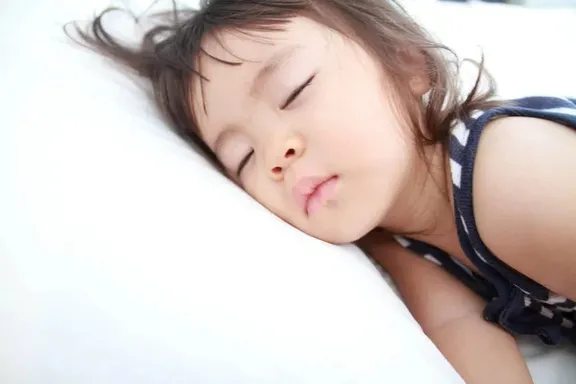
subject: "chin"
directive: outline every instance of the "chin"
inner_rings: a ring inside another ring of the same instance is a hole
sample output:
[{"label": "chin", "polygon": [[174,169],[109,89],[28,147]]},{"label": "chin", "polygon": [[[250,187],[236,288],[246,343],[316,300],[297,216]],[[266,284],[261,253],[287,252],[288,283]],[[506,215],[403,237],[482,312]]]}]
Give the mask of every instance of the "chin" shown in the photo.
[{"label": "chin", "polygon": [[379,206],[373,202],[381,202],[381,199],[377,199],[378,196],[362,196],[362,198],[352,198],[353,204],[342,204],[342,200],[335,204],[329,205],[322,210],[304,220],[301,218],[287,221],[297,228],[311,236],[332,244],[341,245],[354,243],[362,238],[379,226],[382,220],[382,212],[386,211],[385,207]]},{"label": "chin", "polygon": [[360,221],[350,220],[346,220],[342,222],[332,221],[330,224],[326,224],[314,231],[307,232],[314,237],[326,242],[337,245],[352,244],[365,236],[375,228],[377,227],[378,223],[377,221],[371,222],[364,220]]}]

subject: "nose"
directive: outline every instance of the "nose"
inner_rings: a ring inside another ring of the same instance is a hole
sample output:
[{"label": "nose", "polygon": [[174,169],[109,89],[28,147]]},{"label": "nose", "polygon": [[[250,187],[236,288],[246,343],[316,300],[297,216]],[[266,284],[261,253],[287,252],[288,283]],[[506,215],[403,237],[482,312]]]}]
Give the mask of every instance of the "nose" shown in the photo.
[{"label": "nose", "polygon": [[278,181],[283,180],[285,173],[293,163],[295,161],[304,154],[305,147],[303,138],[299,135],[293,134],[288,137],[281,140],[270,148],[268,164],[267,165],[269,175],[274,180]]}]

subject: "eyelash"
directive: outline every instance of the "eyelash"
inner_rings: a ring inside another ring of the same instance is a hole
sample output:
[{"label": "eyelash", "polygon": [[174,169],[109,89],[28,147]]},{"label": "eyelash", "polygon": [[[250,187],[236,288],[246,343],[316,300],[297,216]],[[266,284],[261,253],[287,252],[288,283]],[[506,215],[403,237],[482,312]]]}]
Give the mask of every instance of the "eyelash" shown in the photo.
[{"label": "eyelash", "polygon": [[[290,104],[294,102],[303,91],[311,84],[314,79],[316,75],[314,74],[309,78],[301,85],[293,91],[285,102],[281,107],[281,110],[284,110],[291,105]],[[238,167],[236,174],[239,179],[241,176],[242,172],[250,159],[254,154],[255,151],[252,149],[241,161]]]},{"label": "eyelash", "polygon": [[242,172],[250,159],[253,155],[254,154],[254,150],[252,149],[241,161],[238,167],[236,174],[239,179],[242,173]]},{"label": "eyelash", "polygon": [[306,88],[311,84],[314,79],[316,75],[314,74],[309,78],[301,85],[297,88],[294,91],[288,98],[285,102],[280,109],[283,110],[290,106],[291,103],[295,101],[305,88]]}]

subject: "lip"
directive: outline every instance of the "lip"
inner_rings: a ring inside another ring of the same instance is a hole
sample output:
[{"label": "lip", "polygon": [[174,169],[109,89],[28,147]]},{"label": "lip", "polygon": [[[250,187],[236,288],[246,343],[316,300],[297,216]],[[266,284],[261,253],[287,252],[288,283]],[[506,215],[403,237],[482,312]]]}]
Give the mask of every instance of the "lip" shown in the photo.
[{"label": "lip", "polygon": [[334,198],[334,195],[336,191],[336,185],[338,181],[339,177],[335,175],[327,177],[309,177],[300,179],[291,191],[297,204],[304,212],[308,216],[312,215],[321,208],[329,201]]}]

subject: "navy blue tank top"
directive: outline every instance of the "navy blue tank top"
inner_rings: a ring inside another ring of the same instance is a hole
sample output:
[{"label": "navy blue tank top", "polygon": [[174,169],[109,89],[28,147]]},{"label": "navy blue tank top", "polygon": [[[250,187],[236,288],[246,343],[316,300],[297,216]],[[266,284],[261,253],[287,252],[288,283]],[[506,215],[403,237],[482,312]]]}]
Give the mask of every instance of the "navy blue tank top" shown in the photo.
[{"label": "navy blue tank top", "polygon": [[478,232],[473,211],[472,183],[475,158],[481,134],[485,126],[491,121],[500,117],[519,116],[546,119],[562,124],[576,131],[576,99],[544,97],[531,97],[512,101],[509,105],[493,108],[475,115],[455,126],[451,133],[449,148],[451,176],[453,188],[457,230],[460,244],[465,254],[477,268],[480,274],[472,270],[442,250],[425,243],[404,237],[395,237],[401,245],[439,265],[457,278],[487,301],[484,313],[485,320],[499,324],[510,333],[524,335],[537,335],[545,344],[559,344],[564,338],[576,344],[576,303],[552,292],[543,286],[512,268],[497,258],[483,242]]}]

